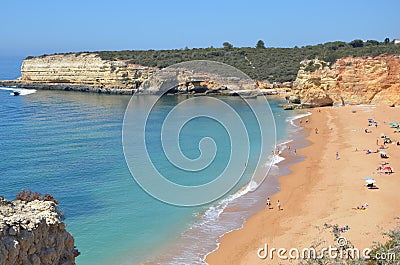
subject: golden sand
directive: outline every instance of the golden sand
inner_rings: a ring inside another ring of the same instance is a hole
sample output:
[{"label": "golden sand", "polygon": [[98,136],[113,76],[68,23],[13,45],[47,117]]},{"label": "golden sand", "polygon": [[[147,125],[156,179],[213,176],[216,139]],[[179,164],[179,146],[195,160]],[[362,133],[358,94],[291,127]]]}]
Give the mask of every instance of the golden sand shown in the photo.
[{"label": "golden sand", "polygon": [[[342,235],[359,249],[371,246],[374,241],[386,241],[382,233],[395,227],[397,223],[395,217],[399,216],[400,192],[400,147],[395,143],[386,145],[389,159],[381,159],[379,153],[366,154],[365,149],[376,150],[383,141],[380,137],[383,133],[395,140],[400,140],[400,133],[396,133],[388,124],[394,121],[400,121],[400,108],[365,106],[348,106],[344,107],[314,109],[311,116],[301,119],[309,140],[312,144],[296,153],[306,156],[306,160],[290,167],[292,173],[280,178],[281,191],[271,197],[273,209],[266,208],[249,219],[242,229],[231,232],[222,237],[219,249],[207,256],[207,262],[212,265],[235,264],[279,264],[281,260],[260,259],[257,254],[257,250],[266,244],[270,247],[291,249],[309,247],[318,243],[325,245],[335,244],[331,228],[325,228],[324,224],[344,226],[348,225],[351,229]],[[383,160],[395,169],[393,174],[377,174],[377,168]],[[369,189],[365,187],[365,177],[375,178],[378,189]],[[368,210],[356,210],[352,208],[368,203]],[[378,122],[378,127],[368,125],[368,117]],[[283,210],[277,211],[277,200],[280,200]],[[365,134],[365,128],[372,132]],[[337,151],[340,159],[335,159]],[[318,127],[318,134],[314,131]]]}]

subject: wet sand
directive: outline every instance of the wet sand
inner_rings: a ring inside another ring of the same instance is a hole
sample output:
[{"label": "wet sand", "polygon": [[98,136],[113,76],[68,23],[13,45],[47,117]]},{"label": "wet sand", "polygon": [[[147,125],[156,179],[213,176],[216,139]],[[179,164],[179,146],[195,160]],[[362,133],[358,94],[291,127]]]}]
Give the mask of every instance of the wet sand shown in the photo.
[{"label": "wet sand", "polygon": [[[400,165],[400,147],[395,144],[386,144],[389,159],[381,159],[379,153],[366,154],[365,149],[376,150],[383,141],[379,136],[383,133],[395,140],[400,140],[400,133],[395,133],[393,128],[389,128],[388,123],[400,120],[400,108],[365,106],[347,106],[344,107],[314,109],[311,116],[296,121],[304,127],[311,145],[297,151],[297,154],[307,156],[305,160],[290,167],[292,173],[279,178],[281,191],[271,197],[272,209],[265,208],[247,220],[243,228],[229,233],[223,236],[218,250],[208,255],[206,261],[210,264],[277,264],[282,262],[275,253],[274,259],[260,259],[257,254],[258,249],[268,244],[268,248],[302,248],[316,245],[327,246],[336,244],[331,228],[327,228],[326,224],[330,225],[349,226],[350,230],[340,234],[359,249],[369,247],[376,241],[384,242],[383,232],[390,230],[397,224],[396,218],[400,213],[396,207],[400,202],[400,171],[396,172]],[[377,174],[377,168],[383,160],[395,169],[393,174]],[[366,189],[364,178],[373,177],[379,189]],[[351,208],[368,203],[368,210],[355,210]],[[368,117],[378,122],[378,127],[368,125]],[[277,199],[281,201],[282,211],[277,210]],[[365,128],[372,132],[365,134]],[[336,151],[339,156],[336,160]],[[318,133],[314,132],[318,127]]]}]

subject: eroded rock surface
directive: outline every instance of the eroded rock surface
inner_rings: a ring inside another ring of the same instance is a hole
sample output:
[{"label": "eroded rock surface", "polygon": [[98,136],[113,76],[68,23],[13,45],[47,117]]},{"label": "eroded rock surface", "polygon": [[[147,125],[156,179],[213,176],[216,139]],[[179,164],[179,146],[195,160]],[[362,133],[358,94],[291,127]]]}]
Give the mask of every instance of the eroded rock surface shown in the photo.
[{"label": "eroded rock surface", "polygon": [[293,101],[299,100],[303,103],[313,106],[323,106],[335,104],[375,104],[396,105],[400,104],[400,55],[383,55],[375,57],[358,57],[354,58],[350,57],[339,59],[333,65],[317,60],[303,61],[293,86],[292,95],[289,99]]},{"label": "eroded rock surface", "polygon": [[0,197],[0,264],[15,265],[75,265],[75,257],[80,254],[75,248],[74,243],[74,239],[71,234],[66,231],[66,225],[60,221],[60,216],[57,210],[57,205],[52,201],[35,200],[30,202],[18,200],[10,201]]}]

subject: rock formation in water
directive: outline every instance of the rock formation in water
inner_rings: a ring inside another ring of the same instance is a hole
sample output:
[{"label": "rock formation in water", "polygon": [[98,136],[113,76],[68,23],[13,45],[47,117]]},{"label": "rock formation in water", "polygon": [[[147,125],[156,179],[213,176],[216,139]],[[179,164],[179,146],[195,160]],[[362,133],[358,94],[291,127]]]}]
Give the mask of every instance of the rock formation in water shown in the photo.
[{"label": "rock formation in water", "polygon": [[19,200],[9,201],[0,196],[0,264],[15,265],[75,265],[75,258],[79,253],[74,246],[74,238],[65,229],[66,225],[60,220],[60,215],[57,211],[57,204],[53,201],[41,200],[25,201]]},{"label": "rock formation in water", "polygon": [[[200,71],[193,73],[193,69],[181,69],[179,64],[176,68],[166,68],[160,73],[158,68],[131,64],[127,61],[121,60],[105,60],[95,53],[82,53],[80,54],[64,54],[36,57],[25,59],[21,68],[21,76],[19,80],[6,83],[0,82],[3,85],[42,89],[69,90],[122,94],[145,93],[152,94],[166,91],[161,86],[167,87],[168,93],[179,94],[212,94],[233,95],[240,94],[244,95],[273,94],[292,89],[290,99],[291,103],[300,103],[304,106],[312,107],[339,104],[373,104],[378,103],[390,105],[400,105],[400,60],[399,55],[383,55],[374,57],[340,58],[332,65],[316,59],[303,61],[294,83],[272,84],[267,82],[243,83],[226,76],[222,79],[215,75],[216,71],[210,71],[206,74]],[[210,70],[208,66],[199,68]]]},{"label": "rock formation in water", "polygon": [[303,61],[293,86],[292,93],[290,100],[294,103],[302,103],[308,106],[321,106],[341,104],[375,104],[400,105],[400,55],[382,55],[375,57],[358,57],[354,58],[350,57],[339,59],[332,65],[318,60],[313,60]]},{"label": "rock formation in water", "polygon": [[21,69],[21,81],[28,82],[53,83],[60,83],[83,84],[101,87],[116,88],[136,88],[154,72],[157,68],[143,66],[135,64],[131,64],[125,61],[114,61],[101,59],[98,55],[90,53],[84,53],[77,55],[75,54],[55,55],[29,58],[24,60]]},{"label": "rock formation in water", "polygon": [[[210,64],[201,60],[185,66],[177,65],[161,70],[156,67],[148,67],[130,63],[126,60],[105,60],[95,53],[82,53],[78,54],[59,54],[28,58],[23,61],[21,69],[21,77],[14,81],[0,81],[0,85],[39,89],[60,90],[120,94],[146,93],[151,94],[165,91],[161,86],[168,87],[168,92],[176,94],[218,94],[231,95],[239,92],[245,95],[254,94],[275,94],[280,86],[276,84],[262,86],[261,82],[256,83],[245,78],[228,77],[228,73],[238,74],[233,70],[217,69],[210,69]],[[219,71],[225,77],[218,76]]]}]

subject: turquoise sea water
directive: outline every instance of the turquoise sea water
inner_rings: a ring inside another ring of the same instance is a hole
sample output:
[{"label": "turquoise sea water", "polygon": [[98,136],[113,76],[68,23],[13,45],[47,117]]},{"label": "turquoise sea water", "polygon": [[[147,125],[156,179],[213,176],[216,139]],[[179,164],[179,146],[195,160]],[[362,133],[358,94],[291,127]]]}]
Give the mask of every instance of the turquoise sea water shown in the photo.
[{"label": "turquoise sea water", "polygon": [[[216,241],[220,235],[230,230],[240,227],[246,217],[252,213],[251,207],[257,204],[262,192],[241,196],[247,192],[243,188],[244,182],[240,182],[229,195],[208,205],[196,207],[179,207],[166,204],[155,199],[142,190],[132,177],[125,162],[121,138],[122,123],[126,106],[130,100],[130,96],[120,96],[54,91],[42,91],[19,97],[10,96],[9,91],[0,90],[0,194],[11,200],[21,189],[29,189],[43,193],[52,193],[60,202],[60,206],[65,213],[67,228],[75,237],[76,244],[81,253],[77,260],[78,265],[138,264],[147,261],[164,264],[182,263],[201,263],[203,256],[216,247]],[[197,145],[200,138],[211,134],[215,138],[221,152],[212,171],[220,171],[226,161],[230,148],[225,132],[218,123],[205,119],[199,119],[194,125],[185,127],[182,132],[183,151],[189,156],[196,157],[198,150]],[[173,180],[188,185],[195,185],[209,181],[210,174],[188,176],[175,171],[163,159],[159,142],[150,140],[149,147],[152,159],[157,161],[163,170],[173,171]],[[280,100],[270,100],[277,126],[278,142],[282,142],[291,137],[292,126],[288,121],[293,113],[286,112],[276,107]],[[153,123],[147,128],[149,135],[156,134],[168,110],[187,97],[165,97],[153,114]],[[246,108],[239,98],[222,98],[250,121],[250,131],[257,135],[257,127],[251,128],[251,119]],[[254,140],[250,157],[255,158],[258,141]],[[236,207],[236,214],[232,211],[223,213],[230,204]],[[146,103],[146,96],[139,98]],[[249,167],[255,164],[250,159]],[[276,191],[276,184],[271,191]],[[275,169],[275,174],[280,170]]]}]

